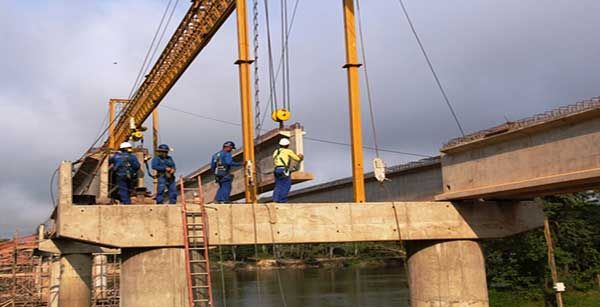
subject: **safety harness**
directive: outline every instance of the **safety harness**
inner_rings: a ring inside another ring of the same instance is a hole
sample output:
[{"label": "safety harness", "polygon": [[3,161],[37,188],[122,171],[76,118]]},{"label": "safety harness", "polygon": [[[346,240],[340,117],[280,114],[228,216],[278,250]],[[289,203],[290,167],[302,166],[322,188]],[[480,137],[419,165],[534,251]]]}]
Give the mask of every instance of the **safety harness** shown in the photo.
[{"label": "safety harness", "polygon": [[216,176],[221,172],[226,172],[226,167],[223,165],[221,156],[222,152],[217,152],[213,157],[214,171],[214,175]]},{"label": "safety harness", "polygon": [[284,169],[284,175],[286,176],[290,176],[289,160],[289,158],[287,164],[286,161],[282,158],[281,154],[282,148],[278,148],[275,154],[274,155],[274,160],[278,160],[284,165],[282,166],[277,166],[274,168],[279,168],[283,167]]}]

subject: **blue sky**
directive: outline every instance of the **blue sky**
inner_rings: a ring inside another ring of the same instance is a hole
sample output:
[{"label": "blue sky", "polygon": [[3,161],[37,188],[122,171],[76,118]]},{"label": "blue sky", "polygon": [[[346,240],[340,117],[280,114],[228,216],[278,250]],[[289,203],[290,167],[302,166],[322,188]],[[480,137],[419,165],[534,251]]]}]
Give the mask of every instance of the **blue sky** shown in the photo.
[{"label": "blue sky", "polygon": [[[0,154],[5,164],[0,182],[0,236],[8,236],[18,226],[21,232],[29,232],[50,213],[49,179],[59,161],[77,159],[101,130],[109,99],[127,97],[167,0],[73,1],[0,1],[0,110],[0,139],[5,146]],[[425,1],[405,0],[407,8],[466,131],[474,131],[498,124],[508,119],[515,120],[556,107],[599,95],[600,42],[597,38],[599,2],[592,0],[569,1],[513,0],[508,1],[436,0]],[[435,155],[443,143],[459,134],[436,86],[396,0],[361,1],[369,68],[374,98],[376,123],[381,146],[390,149]],[[300,0],[290,40],[292,120],[302,122],[310,136],[344,142],[349,139],[345,71],[341,69],[344,59],[341,1]],[[231,17],[165,99],[164,105],[230,121],[239,122],[238,74],[233,62],[237,59],[235,19]],[[180,173],[186,173],[205,163],[224,140],[241,141],[240,129],[161,108],[161,139],[174,147]],[[306,142],[306,169],[315,173],[319,182],[350,175],[350,155],[348,147]],[[260,0],[259,70],[262,107],[267,103],[267,74],[264,11]],[[271,1],[274,52],[279,52],[279,1]],[[365,144],[372,145],[366,102],[363,98],[363,119]],[[167,36],[171,33],[190,3],[180,0]],[[382,155],[389,165],[409,161],[416,157],[387,153]],[[364,155],[368,165],[374,154],[368,150]]]}]

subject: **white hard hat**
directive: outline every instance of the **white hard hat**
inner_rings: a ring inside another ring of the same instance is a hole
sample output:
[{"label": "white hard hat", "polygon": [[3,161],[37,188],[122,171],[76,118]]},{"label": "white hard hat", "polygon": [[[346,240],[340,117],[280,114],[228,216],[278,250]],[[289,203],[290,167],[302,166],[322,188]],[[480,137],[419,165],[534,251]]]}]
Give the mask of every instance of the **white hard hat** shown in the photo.
[{"label": "white hard hat", "polygon": [[279,144],[281,146],[286,146],[290,145],[290,143],[289,139],[285,138],[281,138],[283,139],[280,139]]},{"label": "white hard hat", "polygon": [[119,149],[123,149],[132,148],[132,145],[128,142],[124,142],[120,144]]}]

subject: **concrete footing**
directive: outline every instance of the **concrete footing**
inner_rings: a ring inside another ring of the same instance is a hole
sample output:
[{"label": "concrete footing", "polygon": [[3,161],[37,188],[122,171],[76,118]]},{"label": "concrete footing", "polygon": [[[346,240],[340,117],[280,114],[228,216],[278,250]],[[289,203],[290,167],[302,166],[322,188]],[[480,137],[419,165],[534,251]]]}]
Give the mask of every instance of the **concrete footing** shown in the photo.
[{"label": "concrete footing", "polygon": [[176,306],[188,306],[188,299],[187,284],[185,274],[185,258],[184,249],[180,248],[158,248],[154,249],[122,249],[121,286],[121,306],[134,307],[153,307]]},{"label": "concrete footing", "polygon": [[489,306],[484,257],[480,246],[477,242],[468,240],[456,240],[452,241],[411,241],[407,242],[409,278],[411,306],[416,307],[435,307],[458,306],[485,307]]},{"label": "concrete footing", "polygon": [[60,261],[61,270],[60,279],[59,297],[58,300],[59,306],[78,307],[89,307],[91,303],[91,284],[92,258],[90,254],[71,254],[61,256]]}]

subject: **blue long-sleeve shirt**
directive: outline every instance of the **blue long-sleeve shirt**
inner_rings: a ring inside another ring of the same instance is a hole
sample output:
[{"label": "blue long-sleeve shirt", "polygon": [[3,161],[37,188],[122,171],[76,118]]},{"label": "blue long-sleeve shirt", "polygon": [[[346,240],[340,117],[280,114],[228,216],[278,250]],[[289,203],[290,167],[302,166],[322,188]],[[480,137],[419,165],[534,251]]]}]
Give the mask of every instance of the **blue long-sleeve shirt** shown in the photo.
[{"label": "blue long-sleeve shirt", "polygon": [[169,168],[176,169],[175,161],[171,158],[173,157],[168,156],[164,158],[157,156],[155,156],[152,160],[151,165],[152,169],[153,169],[160,173],[164,173],[165,172],[167,167]]},{"label": "blue long-sleeve shirt", "polygon": [[140,169],[140,164],[135,155],[128,153],[118,152],[112,156],[109,160],[109,164],[117,176],[121,176],[121,177],[134,174]]},{"label": "blue long-sleeve shirt", "polygon": [[234,161],[231,152],[221,150],[213,155],[211,162],[211,167],[215,173],[220,175],[229,174],[231,167],[239,167],[243,165],[239,162]]}]

